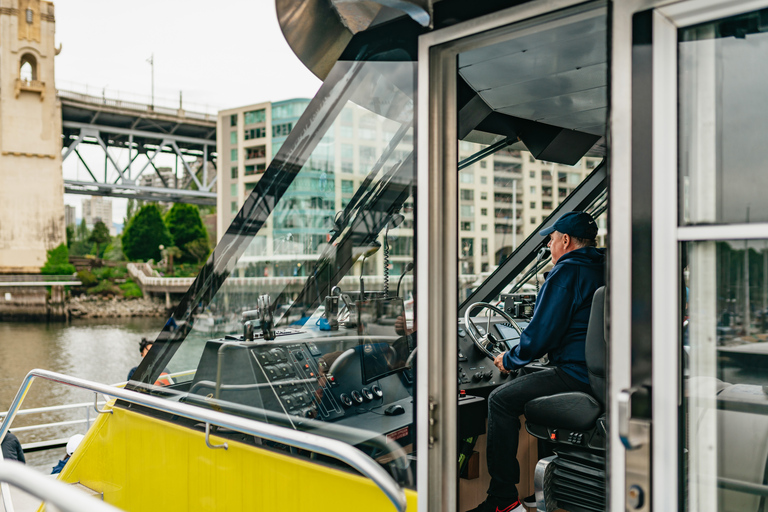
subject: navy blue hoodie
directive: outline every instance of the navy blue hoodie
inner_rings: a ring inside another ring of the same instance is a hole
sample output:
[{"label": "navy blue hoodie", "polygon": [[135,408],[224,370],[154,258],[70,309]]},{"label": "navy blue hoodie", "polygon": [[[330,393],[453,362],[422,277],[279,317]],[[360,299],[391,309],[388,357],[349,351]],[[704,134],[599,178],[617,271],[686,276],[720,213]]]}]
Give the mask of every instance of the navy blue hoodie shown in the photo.
[{"label": "navy blue hoodie", "polygon": [[513,350],[506,353],[503,359],[504,367],[510,370],[522,367],[548,353],[550,361],[578,380],[588,383],[588,376],[585,358],[585,342],[593,295],[598,288],[604,285],[604,250],[591,247],[577,249],[562,255],[547,277],[538,294],[532,319],[522,333],[519,345]]}]

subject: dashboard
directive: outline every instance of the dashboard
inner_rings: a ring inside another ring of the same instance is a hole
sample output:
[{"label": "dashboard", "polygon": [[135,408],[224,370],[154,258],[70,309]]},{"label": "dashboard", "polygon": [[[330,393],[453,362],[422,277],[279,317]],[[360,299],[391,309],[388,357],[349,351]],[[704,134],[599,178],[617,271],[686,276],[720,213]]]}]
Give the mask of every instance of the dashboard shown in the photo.
[{"label": "dashboard", "polygon": [[[361,335],[353,329],[342,328],[336,331],[319,333],[311,329],[288,329],[276,332],[276,339],[247,341],[240,337],[230,336],[206,341],[193,379],[188,385],[185,401],[284,426],[305,430],[325,429],[332,426],[370,433],[371,437],[384,436],[405,446],[415,441],[414,414],[414,396],[416,337],[389,334]],[[513,377],[496,369],[492,362],[473,343],[462,320],[458,322],[458,389],[469,395],[486,396],[490,391]],[[475,321],[482,333],[489,327],[498,339],[517,338],[517,333],[500,317],[481,317]],[[339,432],[338,437],[348,439],[350,433]],[[485,414],[477,409],[473,409],[472,415]]]}]

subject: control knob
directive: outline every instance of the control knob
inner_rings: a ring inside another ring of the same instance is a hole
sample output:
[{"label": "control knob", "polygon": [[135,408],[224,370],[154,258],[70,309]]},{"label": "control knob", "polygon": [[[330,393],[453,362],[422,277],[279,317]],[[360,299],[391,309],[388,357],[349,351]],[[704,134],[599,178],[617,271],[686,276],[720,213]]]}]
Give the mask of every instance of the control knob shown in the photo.
[{"label": "control knob", "polygon": [[472,377],[472,380],[475,382],[480,382],[483,378],[484,374],[483,373],[478,371],[479,372],[474,373]]}]

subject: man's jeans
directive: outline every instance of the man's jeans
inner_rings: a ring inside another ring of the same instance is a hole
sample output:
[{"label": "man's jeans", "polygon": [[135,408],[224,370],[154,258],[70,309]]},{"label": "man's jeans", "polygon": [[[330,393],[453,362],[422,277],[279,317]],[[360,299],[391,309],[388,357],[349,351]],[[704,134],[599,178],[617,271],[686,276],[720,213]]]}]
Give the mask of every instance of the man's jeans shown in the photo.
[{"label": "man's jeans", "polygon": [[520,467],[516,458],[518,447],[520,425],[519,416],[524,415],[524,408],[526,403],[536,398],[572,391],[592,392],[589,384],[581,382],[559,369],[547,369],[523,375],[497,388],[489,395],[488,414],[487,460],[491,481],[487,494],[500,498],[516,499],[517,495],[516,485],[520,478]]}]

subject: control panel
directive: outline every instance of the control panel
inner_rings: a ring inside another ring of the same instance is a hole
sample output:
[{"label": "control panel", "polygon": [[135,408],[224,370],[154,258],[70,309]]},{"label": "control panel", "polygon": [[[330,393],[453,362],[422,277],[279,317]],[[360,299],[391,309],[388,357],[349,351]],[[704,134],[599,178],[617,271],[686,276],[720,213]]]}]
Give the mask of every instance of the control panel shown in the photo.
[{"label": "control panel", "polygon": [[[512,378],[512,374],[499,371],[494,365],[492,360],[484,355],[475,345],[464,324],[462,319],[458,327],[458,385],[460,390],[474,390],[495,387],[508,381]],[[490,327],[494,336],[499,340],[512,338],[514,343],[517,338],[517,334],[511,337],[509,333],[512,328],[501,317],[492,317],[490,321]],[[475,323],[481,335],[486,334],[487,318],[475,318]],[[527,326],[527,322],[523,321],[517,323],[522,330]]]},{"label": "control panel", "polygon": [[241,413],[253,411],[253,415],[261,419],[278,423],[295,423],[295,417],[332,422],[344,421],[368,413],[378,416],[400,416],[406,411],[403,407],[389,407],[400,403],[410,404],[412,393],[412,375],[402,368],[402,361],[408,355],[398,353],[404,345],[396,340],[365,342],[355,336],[339,336],[318,339],[290,340],[285,337],[271,341],[245,342],[241,340],[211,340],[206,343],[196,374],[189,391],[191,395],[200,395],[225,402]]}]

